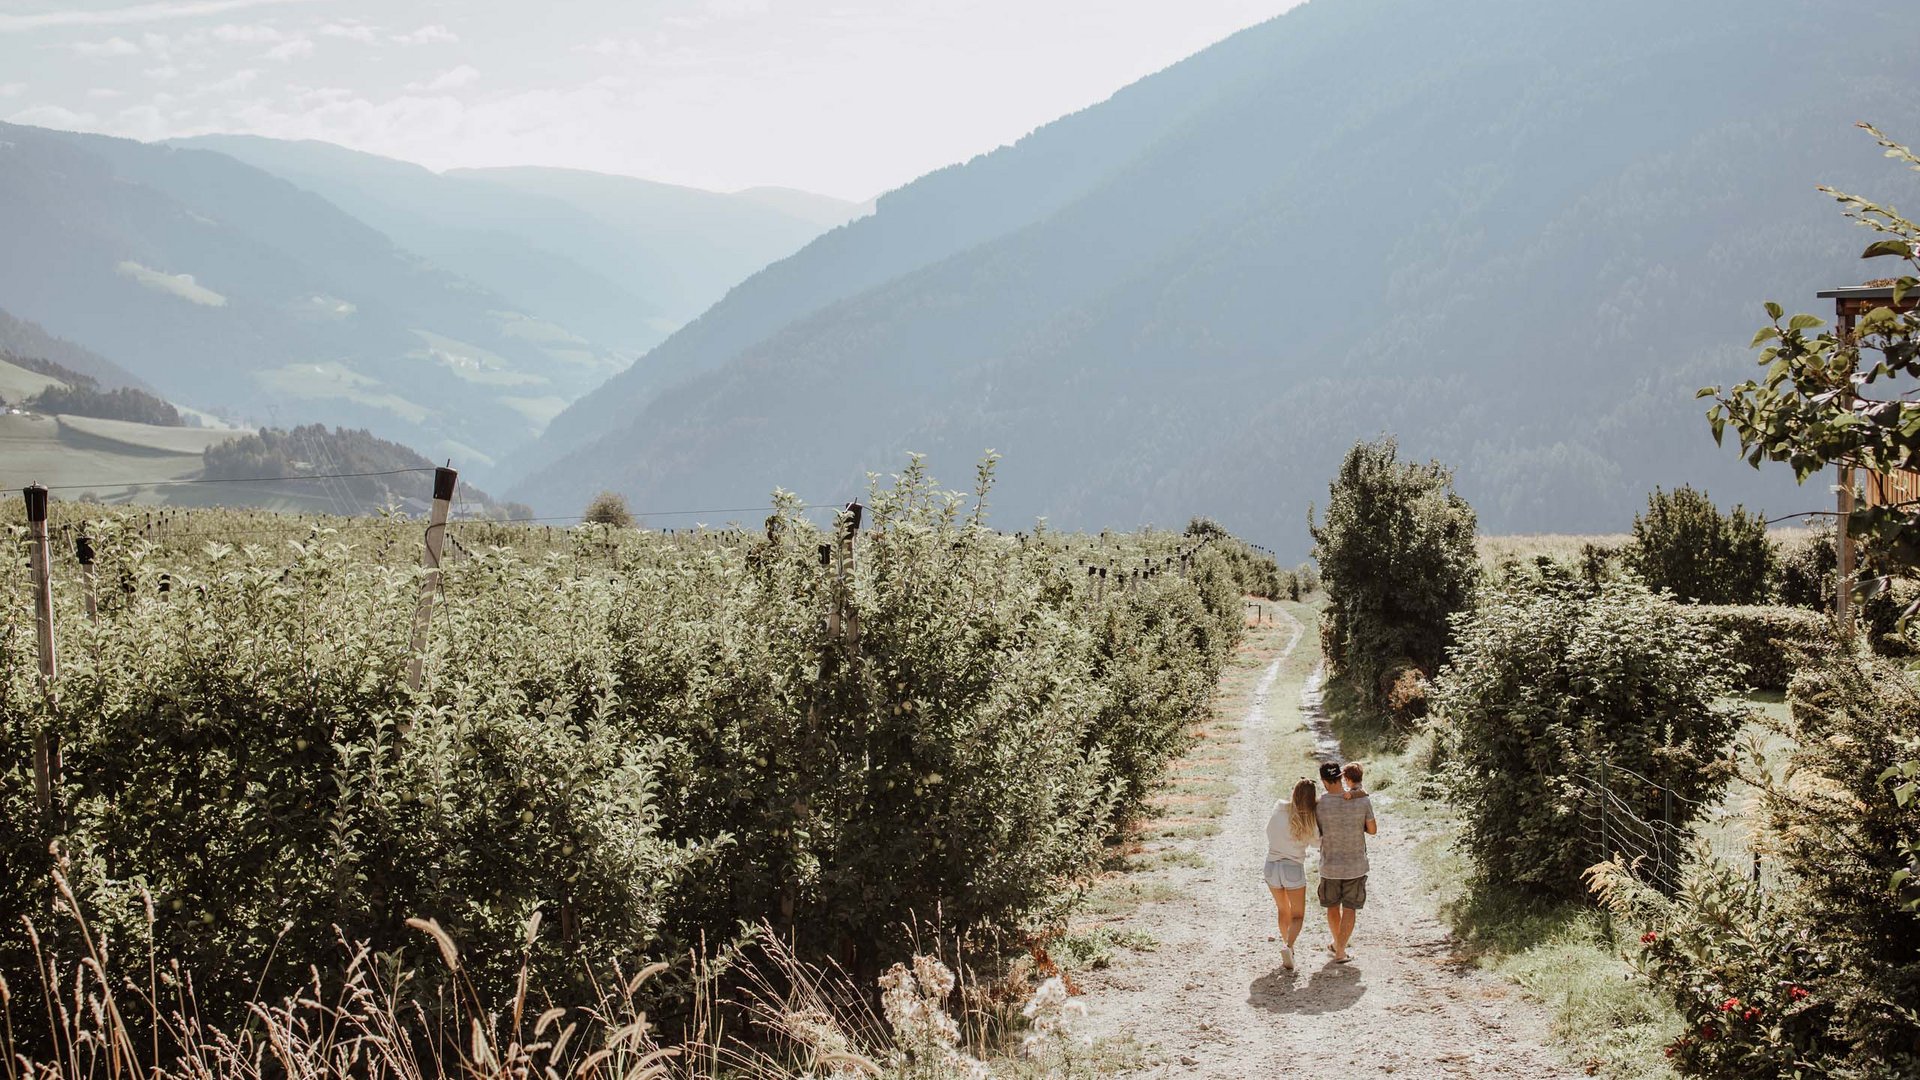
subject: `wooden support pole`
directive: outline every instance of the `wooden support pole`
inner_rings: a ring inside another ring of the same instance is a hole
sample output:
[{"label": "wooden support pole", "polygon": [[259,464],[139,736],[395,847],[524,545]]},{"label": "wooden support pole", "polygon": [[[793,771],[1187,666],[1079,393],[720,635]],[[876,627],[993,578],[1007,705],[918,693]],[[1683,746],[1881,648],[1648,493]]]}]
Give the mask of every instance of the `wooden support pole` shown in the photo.
[{"label": "wooden support pole", "polygon": [[836,576],[836,605],[841,614],[840,623],[844,641],[850,647],[857,650],[860,630],[858,613],[853,603],[852,590],[855,555],[854,541],[862,521],[864,507],[855,501],[846,505],[840,521],[839,558]]},{"label": "wooden support pole", "polygon": [[[30,541],[30,566],[37,635],[39,671],[42,693],[52,703],[57,666],[51,584],[51,562],[47,523],[49,504],[48,488],[35,483],[23,491]],[[54,808],[54,792],[58,782],[59,752],[57,737],[50,729],[44,728],[34,736],[34,777],[36,800],[41,813],[50,815]]]},{"label": "wooden support pole", "polygon": [[435,597],[440,584],[440,564],[448,513],[457,483],[457,471],[449,467],[436,468],[432,504],[423,544],[422,565],[424,572],[413,625],[408,683],[410,690],[418,691],[422,685],[425,653]]},{"label": "wooden support pole", "polygon": [[[1852,615],[1852,593],[1855,568],[1855,552],[1850,536],[1850,516],[1854,508],[1854,475],[1852,466],[1841,464],[1837,469],[1839,483],[1835,539],[1837,559],[1834,605],[1835,622],[1838,633],[1844,637],[1851,636],[1853,628]],[[1843,310],[1838,319],[1840,336],[1843,342],[1852,342],[1854,322],[1851,314]],[[1852,409],[1853,397],[1850,388],[1844,397],[1850,415]]]},{"label": "wooden support pole", "polygon": [[94,566],[95,554],[91,538],[83,533],[75,539],[75,554],[82,572],[85,608],[90,622],[98,622],[98,608],[96,582]]}]

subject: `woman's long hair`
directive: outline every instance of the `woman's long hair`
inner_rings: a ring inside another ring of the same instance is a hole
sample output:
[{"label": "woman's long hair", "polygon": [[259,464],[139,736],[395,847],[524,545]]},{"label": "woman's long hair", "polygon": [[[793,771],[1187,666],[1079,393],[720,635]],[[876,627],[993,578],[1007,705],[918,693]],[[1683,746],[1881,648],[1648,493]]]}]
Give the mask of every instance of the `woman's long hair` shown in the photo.
[{"label": "woman's long hair", "polygon": [[1303,778],[1296,785],[1291,795],[1289,817],[1289,830],[1293,840],[1305,842],[1317,833],[1317,791],[1312,781]]}]

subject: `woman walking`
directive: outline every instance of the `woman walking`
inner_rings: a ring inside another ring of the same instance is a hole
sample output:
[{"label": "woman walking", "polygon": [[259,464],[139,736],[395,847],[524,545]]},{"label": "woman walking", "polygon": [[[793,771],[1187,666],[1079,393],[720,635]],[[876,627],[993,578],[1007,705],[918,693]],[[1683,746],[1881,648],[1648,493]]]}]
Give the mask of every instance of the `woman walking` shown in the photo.
[{"label": "woman walking", "polygon": [[1278,925],[1283,942],[1282,956],[1283,968],[1294,969],[1294,946],[1304,921],[1306,876],[1305,861],[1307,848],[1318,842],[1317,792],[1312,780],[1302,779],[1294,788],[1290,799],[1277,803],[1266,825],[1268,849],[1264,875],[1276,905]]}]

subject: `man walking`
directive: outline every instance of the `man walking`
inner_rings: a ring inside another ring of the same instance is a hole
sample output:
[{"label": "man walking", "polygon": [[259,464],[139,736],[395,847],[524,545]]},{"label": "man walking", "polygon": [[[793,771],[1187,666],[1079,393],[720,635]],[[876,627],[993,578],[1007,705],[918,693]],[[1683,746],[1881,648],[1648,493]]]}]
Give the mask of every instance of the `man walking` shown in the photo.
[{"label": "man walking", "polygon": [[1341,765],[1323,761],[1318,772],[1324,788],[1316,804],[1320,830],[1321,864],[1318,896],[1325,910],[1333,941],[1334,962],[1349,963],[1347,947],[1354,929],[1356,913],[1365,904],[1368,863],[1366,837],[1378,833],[1369,795],[1357,789],[1351,794],[1343,788]]}]

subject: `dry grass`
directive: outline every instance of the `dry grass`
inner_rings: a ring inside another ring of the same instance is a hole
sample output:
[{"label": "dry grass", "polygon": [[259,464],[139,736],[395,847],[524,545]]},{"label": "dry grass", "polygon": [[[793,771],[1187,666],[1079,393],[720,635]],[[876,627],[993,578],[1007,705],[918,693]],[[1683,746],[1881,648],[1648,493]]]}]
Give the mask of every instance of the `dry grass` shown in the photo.
[{"label": "dry grass", "polygon": [[[1092,1075],[1123,1061],[1124,1046],[1093,1050],[1072,1031],[1079,1009],[1059,971],[1038,951],[992,984],[981,983],[957,958],[950,967],[942,955],[959,947],[936,937],[907,964],[896,964],[871,988],[834,965],[805,962],[765,926],[746,947],[721,958],[691,957],[694,999],[679,1038],[663,1039],[640,1003],[646,985],[671,965],[590,973],[595,1004],[571,1010],[541,1001],[529,960],[541,917],[528,920],[515,994],[506,1002],[482,1002],[454,939],[433,920],[407,920],[432,944],[442,969],[437,989],[422,995],[414,972],[397,971],[366,947],[343,941],[344,967],[281,1002],[251,1001],[237,1031],[218,1030],[199,1016],[190,973],[148,954],[129,967],[116,962],[64,878],[55,875],[55,913],[84,954],[78,965],[64,966],[44,951],[39,930],[29,923],[45,1017],[16,1016],[14,991],[0,978],[0,1075],[9,1080],[790,1080],[852,1080],[871,1076],[899,1080],[1037,1080],[1041,1076]],[[1146,937],[1101,930],[1070,943],[1088,954],[1154,947]],[[46,1039],[22,1040],[30,1026],[44,1027]]]}]

